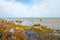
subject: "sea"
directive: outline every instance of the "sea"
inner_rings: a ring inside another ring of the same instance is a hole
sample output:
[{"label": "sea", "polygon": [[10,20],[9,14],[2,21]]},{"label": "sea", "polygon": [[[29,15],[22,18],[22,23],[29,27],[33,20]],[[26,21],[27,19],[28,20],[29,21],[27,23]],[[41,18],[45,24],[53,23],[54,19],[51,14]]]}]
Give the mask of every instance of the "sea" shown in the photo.
[{"label": "sea", "polygon": [[60,18],[5,18],[5,20],[14,21],[15,23],[15,20],[19,20],[23,22],[19,25],[33,26],[35,24],[39,24],[45,27],[53,29],[60,29]]}]

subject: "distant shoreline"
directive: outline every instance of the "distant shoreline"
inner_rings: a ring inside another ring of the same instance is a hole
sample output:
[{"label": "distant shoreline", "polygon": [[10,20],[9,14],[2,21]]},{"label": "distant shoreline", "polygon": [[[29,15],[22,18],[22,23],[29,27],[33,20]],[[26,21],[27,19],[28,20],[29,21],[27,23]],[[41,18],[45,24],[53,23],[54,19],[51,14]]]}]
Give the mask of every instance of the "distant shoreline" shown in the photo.
[{"label": "distant shoreline", "polygon": [[19,17],[21,18],[17,17],[10,17],[6,18],[0,18],[1,19],[60,19],[60,17]]}]

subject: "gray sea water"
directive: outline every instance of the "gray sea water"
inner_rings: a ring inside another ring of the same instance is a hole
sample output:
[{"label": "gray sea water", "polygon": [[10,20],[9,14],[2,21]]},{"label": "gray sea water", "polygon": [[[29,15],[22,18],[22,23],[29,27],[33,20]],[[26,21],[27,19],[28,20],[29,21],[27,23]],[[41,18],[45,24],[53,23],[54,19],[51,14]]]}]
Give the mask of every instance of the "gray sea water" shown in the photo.
[{"label": "gray sea water", "polygon": [[54,29],[60,29],[60,18],[20,18],[14,19],[16,18],[12,19],[5,19],[8,20],[13,20],[13,21],[17,20],[21,20],[22,21],[21,25],[24,25],[31,26],[35,24],[40,24],[46,27]]}]

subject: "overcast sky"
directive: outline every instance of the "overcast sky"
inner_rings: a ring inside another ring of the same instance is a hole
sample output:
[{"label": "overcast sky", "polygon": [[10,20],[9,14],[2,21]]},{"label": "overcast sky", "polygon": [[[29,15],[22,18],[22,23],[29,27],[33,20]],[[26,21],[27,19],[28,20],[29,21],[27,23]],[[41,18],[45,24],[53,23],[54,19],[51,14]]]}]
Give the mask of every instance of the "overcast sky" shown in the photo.
[{"label": "overcast sky", "polygon": [[7,17],[8,18],[9,17],[13,18],[11,17],[20,17],[18,18],[25,17],[29,17],[27,18],[32,17],[36,17],[34,18],[38,17],[36,18],[41,17],[60,17],[60,0],[0,0],[0,18],[4,18],[2,17],[6,18]]}]

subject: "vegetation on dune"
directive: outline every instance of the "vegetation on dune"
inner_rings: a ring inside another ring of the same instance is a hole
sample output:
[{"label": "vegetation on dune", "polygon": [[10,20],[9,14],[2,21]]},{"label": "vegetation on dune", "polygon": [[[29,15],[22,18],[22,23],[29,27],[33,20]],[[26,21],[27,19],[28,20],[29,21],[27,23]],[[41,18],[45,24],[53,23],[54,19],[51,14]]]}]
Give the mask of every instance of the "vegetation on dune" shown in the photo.
[{"label": "vegetation on dune", "polygon": [[[22,33],[23,31],[27,31],[26,34],[28,34],[29,35],[29,37],[33,35],[33,36],[37,36],[42,39],[41,40],[59,40],[60,38],[54,35],[53,31],[54,32],[53,29],[50,29],[50,28],[45,27],[39,24],[35,24],[32,26],[15,25],[15,23],[11,21],[6,21],[6,20],[0,20],[0,33],[2,33],[2,38],[1,38],[2,40],[30,40],[25,37]],[[29,31],[26,30],[30,30],[30,32],[36,32],[31,35],[31,34],[28,34],[29,33]],[[22,23],[22,21],[16,20],[17,23]],[[13,28],[13,31],[11,32],[10,31]],[[56,31],[60,32],[59,30]],[[14,33],[13,32],[14,31]],[[12,35],[14,35],[12,36]],[[0,36],[1,37],[1,36]],[[12,37],[13,37],[13,38]],[[33,39],[33,38],[32,38]],[[36,40],[37,40],[37,39]]]},{"label": "vegetation on dune", "polygon": [[47,28],[41,25],[37,24],[35,24],[34,27],[33,27],[29,30],[33,30],[37,32],[36,34],[43,40],[57,40],[57,37],[53,34],[53,30],[49,28]]}]

